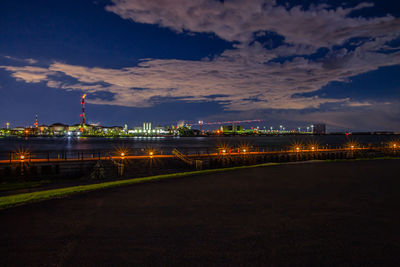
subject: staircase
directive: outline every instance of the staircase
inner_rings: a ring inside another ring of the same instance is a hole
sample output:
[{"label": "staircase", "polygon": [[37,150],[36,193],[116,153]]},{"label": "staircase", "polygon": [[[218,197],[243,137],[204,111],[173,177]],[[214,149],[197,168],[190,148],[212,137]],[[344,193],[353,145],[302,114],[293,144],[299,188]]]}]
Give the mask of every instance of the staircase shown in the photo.
[{"label": "staircase", "polygon": [[180,159],[186,163],[190,165],[195,165],[197,170],[202,169],[202,161],[200,160],[196,160],[190,159],[190,158],[186,156],[177,149],[173,149],[172,151],[173,155]]}]

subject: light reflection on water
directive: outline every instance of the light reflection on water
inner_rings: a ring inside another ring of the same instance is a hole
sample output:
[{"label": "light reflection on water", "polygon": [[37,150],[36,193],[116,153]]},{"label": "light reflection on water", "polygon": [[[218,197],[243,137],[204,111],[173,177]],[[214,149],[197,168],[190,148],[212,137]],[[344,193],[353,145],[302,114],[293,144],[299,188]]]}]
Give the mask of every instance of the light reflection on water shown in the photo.
[{"label": "light reflection on water", "polygon": [[337,147],[344,146],[350,139],[362,145],[383,145],[400,137],[392,135],[358,135],[348,138],[344,135],[337,135],[315,136],[243,136],[221,137],[140,137],[105,138],[65,137],[38,137],[20,138],[16,137],[6,138],[0,138],[0,157],[3,158],[8,152],[23,148],[34,152],[55,151],[65,151],[68,153],[75,151],[85,151],[89,152],[100,151],[111,151],[118,147],[126,147],[132,150],[142,150],[151,147],[168,154],[176,147],[186,153],[212,153],[216,152],[217,147],[221,145],[235,147],[243,146],[260,147],[270,150],[279,150],[288,148],[294,143],[301,143],[306,144],[313,143],[317,143],[322,146]]}]

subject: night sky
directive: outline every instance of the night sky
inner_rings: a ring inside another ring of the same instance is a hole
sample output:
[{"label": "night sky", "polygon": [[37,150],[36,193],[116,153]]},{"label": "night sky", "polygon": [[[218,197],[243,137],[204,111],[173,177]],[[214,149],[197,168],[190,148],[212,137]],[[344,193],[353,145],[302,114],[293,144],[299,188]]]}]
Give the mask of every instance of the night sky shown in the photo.
[{"label": "night sky", "polygon": [[227,0],[223,1],[205,0],[94,0],[2,0],[0,5],[0,123],[3,128],[8,121],[13,126],[32,126],[37,113],[41,124],[60,122],[69,124],[80,123],[80,97],[87,92],[86,114],[88,122],[104,125],[139,125],[144,121],[165,125],[184,120],[188,122],[253,119],[263,119],[255,125],[279,127],[280,123],[291,129],[315,123],[326,123],[329,131],[351,130],[356,131],[383,130],[400,131],[400,3],[396,1],[297,1]]}]

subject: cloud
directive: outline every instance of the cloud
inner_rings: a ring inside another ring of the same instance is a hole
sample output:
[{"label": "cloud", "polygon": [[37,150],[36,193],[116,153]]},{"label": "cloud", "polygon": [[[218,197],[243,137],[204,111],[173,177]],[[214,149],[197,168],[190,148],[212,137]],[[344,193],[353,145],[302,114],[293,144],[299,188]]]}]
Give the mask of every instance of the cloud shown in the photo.
[{"label": "cloud", "polygon": [[396,131],[400,132],[399,124],[400,110],[400,100],[393,100],[395,101],[382,103],[374,101],[369,102],[370,105],[348,105],[354,102],[344,103],[329,110],[313,109],[303,110],[300,112],[297,110],[276,109],[264,110],[254,110],[244,111],[239,113],[235,112],[230,112],[223,114],[216,114],[207,118],[209,121],[230,120],[244,120],[250,118],[260,118],[264,120],[260,125],[277,127],[279,125],[284,125],[289,129],[294,129],[300,126],[308,125],[316,123],[326,123],[328,132],[337,131],[372,131],[370,129],[386,131]]},{"label": "cloud", "polygon": [[[400,20],[389,15],[375,18],[351,17],[353,11],[374,6],[370,3],[361,3],[354,7],[344,7],[329,8],[325,5],[312,5],[307,9],[296,6],[289,8],[279,5],[274,1],[250,0],[246,1],[178,0],[114,0],[106,9],[126,19],[141,23],[154,24],[171,29],[179,33],[186,31],[193,33],[212,33],[225,40],[235,42],[233,47],[214,57],[200,60],[144,59],[137,65],[118,69],[79,66],[56,61],[49,65],[40,67],[28,66],[17,67],[11,66],[0,66],[11,73],[16,79],[30,83],[46,82],[47,86],[67,90],[82,90],[89,93],[88,102],[97,104],[116,105],[134,107],[148,107],[164,101],[176,100],[194,102],[217,101],[228,111],[250,112],[276,110],[318,109],[321,105],[334,104],[342,109],[371,108],[380,104],[368,101],[354,102],[347,98],[298,97],[303,94],[316,91],[333,81],[347,82],[351,77],[386,66],[400,65],[400,50],[388,44],[400,36]],[[284,42],[272,48],[266,46],[259,38],[267,35],[269,31],[283,37]],[[113,97],[105,99],[95,94],[99,92],[106,92]],[[320,48],[326,49],[327,53],[323,55],[312,55]],[[324,113],[329,117],[335,118],[331,113]]]},{"label": "cloud", "polygon": [[364,105],[347,107],[337,110],[327,110],[325,111],[317,110],[300,115],[295,113],[285,114],[284,116],[289,117],[295,121],[319,122],[326,123],[329,127],[330,131],[356,129],[359,131],[368,131],[372,128],[376,130],[385,130],[389,131],[394,130],[400,131],[399,125],[400,107],[400,101],[394,101],[390,103],[371,103],[371,105]]},{"label": "cloud", "polygon": [[26,62],[30,64],[34,64],[38,63],[38,61],[34,59],[30,58],[29,58],[25,60],[27,61]]},{"label": "cloud", "polygon": [[160,0],[156,1],[138,0],[112,0],[113,4],[106,7],[107,10],[127,19],[142,23],[159,25],[180,32],[187,31],[201,33],[213,33],[223,39],[231,42],[235,41],[246,44],[254,40],[254,32],[267,31],[275,32],[285,37],[286,43],[297,44],[304,44],[316,47],[329,47],[333,45],[339,45],[350,38],[360,36],[369,36],[374,37],[395,32],[400,29],[400,20],[390,16],[374,18],[350,17],[351,12],[368,7],[372,7],[373,3],[361,3],[354,7],[345,8],[341,7],[327,9],[326,4],[312,5],[306,10],[299,6],[295,6],[289,9],[284,6],[280,6],[273,0],[249,0],[245,1],[239,0],[222,1],[204,0]]},{"label": "cloud", "polygon": [[11,66],[0,66],[0,68],[4,69],[8,71],[12,72],[12,77],[16,78],[19,81],[23,81],[29,83],[37,83],[49,79],[49,75],[53,75],[56,73],[51,71],[47,68],[38,67],[30,66],[17,67]]},{"label": "cloud", "polygon": [[347,105],[350,107],[359,107],[368,106],[372,106],[373,104],[373,103],[366,101],[362,102],[352,102]]},{"label": "cloud", "polygon": [[[268,51],[256,47],[230,50],[211,60],[194,61],[186,60],[168,60],[152,59],[144,60],[136,66],[119,69],[77,66],[59,62],[55,62],[46,68],[28,66],[22,67],[1,67],[12,72],[12,77],[29,82],[36,82],[47,81],[47,86],[69,90],[83,90],[89,93],[102,92],[108,92],[113,95],[113,99],[88,99],[90,103],[116,105],[136,107],[147,107],[166,100],[176,99],[182,101],[218,101],[227,110],[237,110],[241,111],[259,109],[294,109],[317,108],[322,104],[331,103],[346,103],[350,105],[361,105],[357,103],[351,104],[347,98],[335,99],[312,97],[298,97],[302,94],[315,91],[332,81],[347,81],[350,77],[382,67],[398,64],[400,60],[400,52],[386,54],[370,50],[377,44],[366,43],[352,51],[344,49],[330,53],[323,59],[313,61],[299,56],[281,63],[268,61],[264,62],[263,57],[268,58]],[[373,42],[382,42],[378,40]]]},{"label": "cloud", "polygon": [[34,59],[30,58],[26,59],[14,57],[7,55],[2,55],[4,56],[0,56],[1,57],[3,57],[9,60],[20,62],[22,62],[30,64],[34,64],[38,63],[38,61]]}]

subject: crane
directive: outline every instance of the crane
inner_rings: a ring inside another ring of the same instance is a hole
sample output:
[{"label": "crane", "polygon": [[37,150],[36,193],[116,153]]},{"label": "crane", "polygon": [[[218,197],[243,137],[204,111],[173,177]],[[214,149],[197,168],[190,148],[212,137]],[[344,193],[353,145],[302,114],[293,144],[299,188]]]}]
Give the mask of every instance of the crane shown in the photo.
[{"label": "crane", "polygon": [[229,124],[246,123],[255,122],[259,122],[263,121],[259,119],[256,119],[252,120],[243,120],[229,121],[225,121],[209,122],[199,121],[196,123],[187,124],[190,126],[201,125],[199,126],[206,125],[213,125],[218,124],[216,125]]}]

